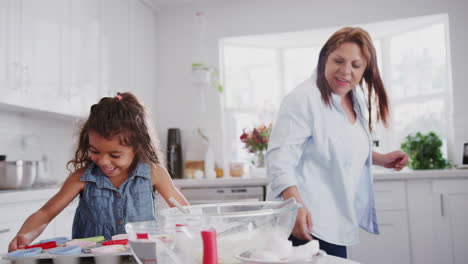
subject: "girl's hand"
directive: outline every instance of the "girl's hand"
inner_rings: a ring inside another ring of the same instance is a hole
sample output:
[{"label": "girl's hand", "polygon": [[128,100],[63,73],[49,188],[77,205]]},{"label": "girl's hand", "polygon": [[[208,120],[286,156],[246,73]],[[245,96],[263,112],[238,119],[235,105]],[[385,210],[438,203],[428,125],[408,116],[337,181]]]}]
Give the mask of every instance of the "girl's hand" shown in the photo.
[{"label": "girl's hand", "polygon": [[408,155],[405,153],[401,151],[394,151],[389,153],[381,155],[381,159],[380,161],[381,165],[385,167],[386,168],[392,168],[398,171],[402,169],[407,165],[408,161]]},{"label": "girl's hand", "polygon": [[25,246],[29,245],[30,242],[28,238],[24,235],[18,235],[13,238],[9,245],[8,252],[16,251],[16,250],[25,248]]},{"label": "girl's hand", "polygon": [[313,238],[310,233],[312,230],[312,220],[310,212],[304,207],[303,207],[298,210],[298,211],[294,227],[292,231],[292,235],[296,238],[302,240],[307,240],[309,241],[313,239]]}]

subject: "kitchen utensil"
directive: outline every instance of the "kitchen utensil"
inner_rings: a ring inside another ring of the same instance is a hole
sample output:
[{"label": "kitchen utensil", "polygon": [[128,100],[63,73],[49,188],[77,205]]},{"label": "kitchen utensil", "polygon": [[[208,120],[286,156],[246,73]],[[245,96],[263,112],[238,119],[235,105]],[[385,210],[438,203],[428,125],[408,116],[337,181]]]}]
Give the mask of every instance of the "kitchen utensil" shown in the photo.
[{"label": "kitchen utensil", "polygon": [[30,188],[33,184],[36,178],[37,174],[37,161],[27,161],[20,160],[16,161],[0,161],[0,189],[21,189]]},{"label": "kitchen utensil", "polygon": [[57,245],[56,241],[48,241],[50,242],[38,243],[31,245],[26,246],[25,249],[36,248],[49,249],[57,247]]},{"label": "kitchen utensil", "polygon": [[[218,236],[221,237],[225,236],[229,234],[238,232],[243,229],[254,229],[253,225],[261,225],[265,223],[254,222],[256,221],[250,221],[250,219],[246,219],[246,221],[242,222],[238,225],[230,228],[219,233]],[[272,206],[272,209],[280,209],[289,205],[297,203],[294,197],[292,197],[276,205]]]},{"label": "kitchen utensil", "polygon": [[216,231],[215,229],[208,229],[210,230],[205,230],[201,232],[201,234],[203,242],[203,264],[218,264],[217,246]]},{"label": "kitchen utensil", "polygon": [[171,177],[177,179],[181,179],[183,175],[183,165],[182,154],[181,137],[180,128],[171,128],[168,129],[167,152],[167,165],[168,171]]},{"label": "kitchen utensil", "polygon": [[190,214],[190,210],[187,208],[181,205],[175,198],[171,197],[169,199],[170,203],[171,202],[184,214]]},{"label": "kitchen utensil", "polygon": [[104,246],[111,245],[127,245],[128,243],[128,239],[122,239],[120,240],[112,240],[106,241],[102,243],[100,244]]},{"label": "kitchen utensil", "polygon": [[170,208],[159,211],[159,222],[162,227],[172,227],[178,224],[182,224],[188,227],[211,227],[215,228],[218,234],[218,255],[220,263],[236,261],[234,258],[236,254],[240,253],[254,247],[262,238],[261,234],[276,231],[280,237],[288,238],[294,225],[297,212],[301,205],[293,201],[286,201],[239,202],[210,204],[203,204],[190,206],[191,214],[185,214],[176,208]]}]

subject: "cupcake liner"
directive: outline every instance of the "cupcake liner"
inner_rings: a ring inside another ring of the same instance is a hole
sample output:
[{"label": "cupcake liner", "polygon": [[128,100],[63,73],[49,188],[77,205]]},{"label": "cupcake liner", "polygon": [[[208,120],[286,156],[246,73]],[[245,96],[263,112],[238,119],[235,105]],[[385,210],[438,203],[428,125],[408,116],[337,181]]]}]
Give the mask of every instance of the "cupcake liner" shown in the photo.
[{"label": "cupcake liner", "polygon": [[7,257],[28,257],[37,255],[43,252],[41,248],[31,248],[29,249],[23,249],[17,250],[13,252],[6,254]]},{"label": "cupcake liner", "polygon": [[68,246],[66,247],[62,247],[53,249],[48,251],[49,254],[60,255],[77,255],[82,253],[82,250],[80,246]]}]

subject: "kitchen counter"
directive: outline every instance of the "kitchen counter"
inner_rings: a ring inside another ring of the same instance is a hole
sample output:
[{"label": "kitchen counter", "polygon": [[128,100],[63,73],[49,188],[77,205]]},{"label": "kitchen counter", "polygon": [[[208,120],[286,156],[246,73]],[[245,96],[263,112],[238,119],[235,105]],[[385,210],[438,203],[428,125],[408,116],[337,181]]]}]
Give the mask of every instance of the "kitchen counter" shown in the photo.
[{"label": "kitchen counter", "polygon": [[374,181],[386,181],[407,180],[405,181],[414,180],[419,180],[442,179],[468,179],[468,169],[456,169],[434,170],[414,170],[406,169],[406,170],[398,172],[390,170],[386,171],[379,170],[373,172]]},{"label": "kitchen counter", "polygon": [[0,190],[0,205],[4,203],[17,202],[24,202],[41,200],[46,199],[46,200],[50,198],[59,190],[60,186],[51,186],[49,187],[33,188],[29,189],[9,190]]},{"label": "kitchen counter", "polygon": [[174,184],[179,188],[188,188],[186,187],[194,188],[198,188],[221,187],[240,186],[244,187],[257,186],[265,186],[269,183],[269,179],[264,177],[265,178],[252,178],[230,177],[225,178],[203,179],[174,179]]}]

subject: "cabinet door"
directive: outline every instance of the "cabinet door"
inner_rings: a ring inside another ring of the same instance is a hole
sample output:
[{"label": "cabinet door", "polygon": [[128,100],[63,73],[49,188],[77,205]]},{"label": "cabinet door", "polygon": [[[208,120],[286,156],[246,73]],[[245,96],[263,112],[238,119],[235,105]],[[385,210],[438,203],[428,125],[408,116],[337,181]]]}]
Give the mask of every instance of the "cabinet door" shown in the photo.
[{"label": "cabinet door", "polygon": [[130,71],[129,36],[129,0],[101,0],[101,58],[102,65],[101,72],[101,96],[114,96],[116,92],[128,91],[130,86],[129,75]]},{"label": "cabinet door", "polygon": [[[12,238],[16,235],[23,223],[29,216],[40,208],[46,201],[45,199],[40,199],[38,200],[29,200],[18,202],[5,203],[4,201],[0,201],[0,210],[3,214],[1,215],[0,222],[0,254],[1,254],[7,251],[7,247]],[[49,225],[44,231],[44,234],[40,237],[39,237],[34,241],[37,241],[47,236],[49,237],[54,234],[54,229],[53,225]]]},{"label": "cabinet door", "polygon": [[54,220],[55,232],[55,236],[60,237],[66,237],[71,238],[72,234],[72,231],[73,221],[76,209],[79,199],[75,199],[72,203],[59,214]]},{"label": "cabinet door", "polygon": [[0,0],[0,92],[3,94],[0,98],[0,102],[11,105],[21,105],[23,97],[21,86],[21,80],[22,68],[20,60],[20,36],[21,6],[20,1],[10,0]]},{"label": "cabinet door", "polygon": [[100,84],[99,77],[99,40],[100,36],[99,17],[99,1],[93,0],[81,0],[79,1],[67,0],[67,16],[64,24],[66,29],[64,33],[63,72],[63,90],[64,102],[69,106],[65,109],[70,112],[70,114],[83,116],[87,114],[91,105],[98,101]]},{"label": "cabinet door", "polygon": [[0,223],[0,255],[1,255],[8,252],[8,246],[10,242],[16,234],[18,231],[21,225],[21,223],[17,221],[14,221],[10,222]]},{"label": "cabinet door", "polygon": [[8,70],[9,66],[8,47],[8,38],[9,32],[8,34],[9,6],[9,0],[0,0],[0,92],[5,95],[5,91],[9,85],[8,84]]},{"label": "cabinet door", "polygon": [[156,31],[155,24],[155,15],[151,9],[140,1],[136,0],[132,0],[130,7],[130,59],[131,68],[130,69],[131,85],[130,89],[142,100],[144,104],[149,106],[152,102],[151,100],[156,97],[154,95],[155,87],[155,63],[156,59],[155,51],[156,47],[155,38]]},{"label": "cabinet door", "polygon": [[378,213],[380,233],[379,235],[370,234],[361,230],[360,237],[361,242],[357,245],[349,248],[349,258],[356,261],[364,263],[395,264],[410,264],[411,260],[410,243],[408,231],[408,226],[407,213],[404,211],[384,211]]},{"label": "cabinet door", "polygon": [[21,88],[24,93],[23,101],[26,107],[43,110],[57,112],[61,112],[61,109],[56,109],[56,102],[61,102],[64,97],[61,88],[61,83],[62,59],[61,54],[63,47],[62,42],[63,24],[65,12],[66,2],[61,0],[45,0],[41,1],[31,0],[21,0],[21,23],[19,24],[21,37],[20,49],[21,77]]},{"label": "cabinet door", "polygon": [[433,182],[433,190],[436,202],[433,207],[436,239],[436,250],[439,254],[436,255],[437,263],[463,264],[468,263],[468,252],[467,248],[468,242],[468,230],[466,227],[468,216],[468,180],[442,180]]}]

